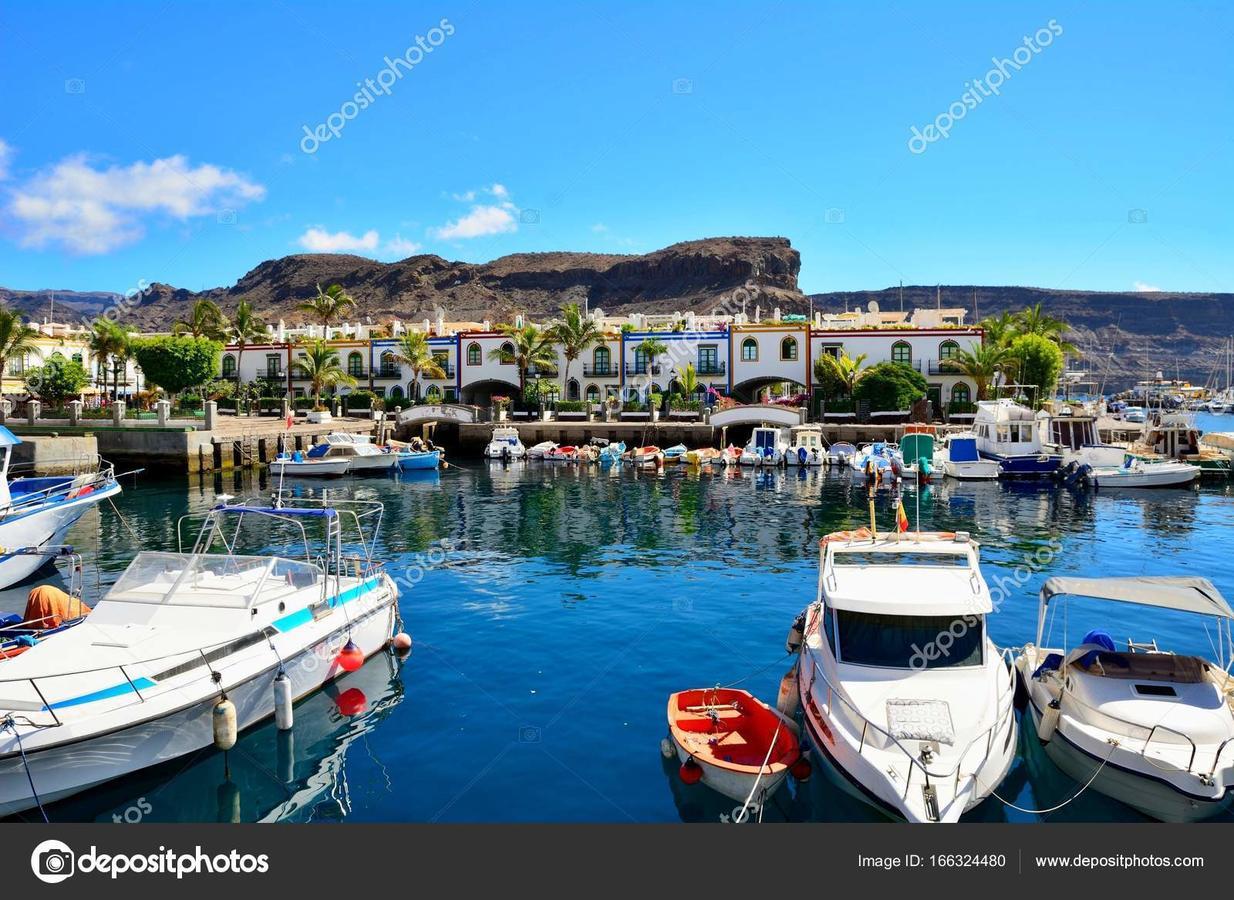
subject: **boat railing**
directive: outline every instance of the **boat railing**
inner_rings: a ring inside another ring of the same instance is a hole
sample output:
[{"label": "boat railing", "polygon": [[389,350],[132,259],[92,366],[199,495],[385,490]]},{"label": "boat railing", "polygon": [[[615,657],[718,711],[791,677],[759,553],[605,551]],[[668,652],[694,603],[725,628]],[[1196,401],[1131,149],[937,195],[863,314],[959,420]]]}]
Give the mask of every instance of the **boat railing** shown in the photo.
[{"label": "boat railing", "polygon": [[[1151,727],[1119,717],[1085,702],[1072,692],[1064,690],[1059,694],[1069,702],[1093,712],[1100,716],[1146,733],[1144,744],[1138,752],[1149,764],[1163,771],[1167,771],[1166,767],[1159,765],[1147,752],[1157,732],[1170,733],[1181,737],[1190,750],[1186,772],[1191,774],[1198,751],[1196,743],[1185,733],[1165,725],[1158,723]],[[1215,755],[1219,756],[1225,745],[1224,742]],[[1177,771],[1177,765],[1169,768]],[[1216,759],[1214,756],[1214,772]]]},{"label": "boat railing", "polygon": [[113,484],[115,480],[114,465],[101,461],[102,465],[93,471],[93,476],[86,480],[79,480],[82,475],[47,476],[52,479],[60,479],[56,483],[28,492],[21,492],[11,496],[10,503],[3,511],[3,516],[10,516],[28,511],[33,508],[61,499],[74,499],[88,489],[93,490]]},{"label": "boat railing", "polygon": [[888,749],[893,745],[909,762],[909,774],[905,781],[904,792],[905,798],[912,783],[913,770],[918,768],[928,784],[929,779],[942,780],[953,778],[958,788],[963,763],[971,750],[981,742],[985,741],[982,762],[972,770],[978,771],[993,750],[993,740],[1010,711],[1014,698],[1014,668],[1008,668],[1008,650],[999,655],[1004,664],[1003,668],[1007,676],[1007,683],[1003,684],[1000,678],[997,682],[996,713],[990,725],[972,737],[956,755],[954,767],[946,771],[934,771],[889,731],[866,717],[855,704],[844,695],[843,691],[833,685],[817,663],[813,667],[813,677],[821,677],[828,689],[828,707],[830,713],[833,707],[833,700],[838,699],[862,725],[858,753],[862,756],[871,730],[882,736]]}]

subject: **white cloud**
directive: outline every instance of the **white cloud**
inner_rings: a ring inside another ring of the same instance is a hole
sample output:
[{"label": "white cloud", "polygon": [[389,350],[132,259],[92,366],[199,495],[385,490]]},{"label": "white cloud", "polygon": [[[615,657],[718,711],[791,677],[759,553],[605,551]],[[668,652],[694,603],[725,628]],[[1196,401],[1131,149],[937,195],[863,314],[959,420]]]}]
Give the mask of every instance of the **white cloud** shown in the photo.
[{"label": "white cloud", "polygon": [[1163,291],[1160,287],[1138,280],[1134,282],[1133,289],[1137,292],[1159,292]]},{"label": "white cloud", "polygon": [[596,223],[591,226],[591,231],[598,234],[608,232],[608,226],[603,223]]},{"label": "white cloud", "polygon": [[334,253],[358,251],[374,251],[378,246],[380,241],[378,231],[370,229],[358,237],[346,231],[330,232],[321,227],[311,227],[297,240],[300,245],[311,252],[320,253]]},{"label": "white cloud", "polygon": [[236,208],[264,198],[266,188],[233,171],[208,164],[193,166],[181,155],[123,166],[95,168],[83,154],[67,158],[13,189],[8,211],[18,225],[23,245],[37,247],[58,243],[74,253],[102,254],[139,239],[144,233],[144,216],[165,214],[181,221]]},{"label": "white cloud", "polygon": [[473,202],[476,198],[476,192],[472,190],[459,194],[452,194],[451,197],[458,202],[464,202],[468,203]]},{"label": "white cloud", "polygon": [[385,250],[386,254],[402,259],[417,253],[421,249],[421,245],[413,241],[404,239],[400,234],[396,233],[385,245]]},{"label": "white cloud", "polygon": [[[495,183],[482,190],[496,199],[496,203],[473,205],[468,213],[440,227],[429,229],[429,233],[436,238],[445,240],[474,238],[518,231],[518,207],[513,203],[509,190],[503,184]],[[478,195],[476,191],[469,191],[464,194],[453,194],[454,199],[464,202],[472,202]]]},{"label": "white cloud", "polygon": [[503,185],[499,183],[494,183],[488,190],[493,196],[501,200],[509,200],[509,193],[507,188]]},{"label": "white cloud", "polygon": [[2,139],[0,139],[0,181],[5,180],[9,174],[9,164],[11,160],[12,153],[12,149],[10,145]]}]

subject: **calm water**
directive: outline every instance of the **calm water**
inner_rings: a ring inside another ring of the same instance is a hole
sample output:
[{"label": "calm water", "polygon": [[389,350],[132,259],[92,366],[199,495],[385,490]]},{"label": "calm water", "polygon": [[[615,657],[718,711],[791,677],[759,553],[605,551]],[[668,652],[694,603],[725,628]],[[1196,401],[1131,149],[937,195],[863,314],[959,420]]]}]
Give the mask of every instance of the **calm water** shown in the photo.
[{"label": "calm water", "polygon": [[[676,689],[737,681],[771,702],[785,668],[783,642],[792,619],[815,595],[818,537],[865,522],[864,490],[839,474],[727,472],[716,476],[670,471],[661,477],[528,464],[509,466],[465,460],[462,466],[420,477],[348,479],[328,485],[332,492],[383,500],[388,510],[379,553],[395,571],[411,573],[400,603],[416,648],[404,664],[383,655],[299,706],[290,741],[269,725],[246,734],[228,756],[211,750],[51,806],[52,820],[535,821],[715,821],[734,805],[701,786],[685,788],[659,754],[667,695]],[[992,584],[1053,539],[1063,551],[1008,600],[989,626],[1001,646],[1021,645],[1035,635],[1036,589],[1048,575],[1204,574],[1234,599],[1234,487],[1084,496],[1055,489],[947,482],[905,494],[910,519],[926,528],[971,530],[982,543],[984,572]],[[117,503],[135,538],[109,508],[84,518],[70,538],[86,554],[87,600],[115,579],[137,549],[175,549],[177,518],[204,511],[218,493],[245,494],[268,486],[247,475],[202,481],[140,479]],[[1093,626],[1182,651],[1211,652],[1200,620],[1126,607],[1072,604],[1067,621],[1071,641]],[[767,818],[865,820],[873,815],[816,777],[800,790],[781,789]],[[1018,763],[999,792],[1023,807],[1048,807],[1070,796],[1076,787],[1035,749]],[[1051,820],[1136,819],[1137,815],[1090,792]],[[970,816],[991,821],[1032,819],[991,800]],[[5,609],[22,608],[26,586],[0,596]],[[893,521],[890,500],[879,498],[880,522]]]}]

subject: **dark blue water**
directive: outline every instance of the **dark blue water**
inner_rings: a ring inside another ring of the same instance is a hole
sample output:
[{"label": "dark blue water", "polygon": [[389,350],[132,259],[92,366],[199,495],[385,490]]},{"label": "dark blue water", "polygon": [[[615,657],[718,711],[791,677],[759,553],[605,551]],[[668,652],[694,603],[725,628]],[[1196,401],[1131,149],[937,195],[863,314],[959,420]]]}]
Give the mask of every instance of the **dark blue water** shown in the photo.
[{"label": "dark blue water", "polygon": [[[331,492],[383,500],[388,508],[379,553],[405,582],[400,605],[416,647],[403,665],[384,656],[298,707],[291,746],[270,725],[246,734],[227,757],[213,749],[52,806],[52,820],[139,820],[572,821],[716,821],[734,805],[700,786],[685,788],[659,753],[668,693],[688,687],[735,682],[772,702],[785,668],[783,641],[794,615],[815,597],[819,536],[866,523],[865,491],[845,476],[820,472],[690,474],[684,468],[658,477],[532,463],[510,467],[465,460],[462,466],[420,477],[349,479],[331,484]],[[970,530],[983,545],[983,570],[993,585],[1054,540],[1062,550],[1018,586],[1013,581],[989,631],[999,646],[1018,646],[1035,637],[1038,587],[1047,575],[1202,574],[1234,599],[1234,488],[1227,482],[1195,489],[1078,495],[1061,489],[947,482],[905,494],[909,517],[927,529]],[[108,508],[81,521],[71,538],[87,555],[87,600],[117,576],[137,549],[174,549],[177,517],[204,511],[218,492],[244,494],[266,486],[246,475],[212,480],[139,480],[118,502],[135,538]],[[1091,627],[1106,627],[1116,638],[1157,639],[1164,648],[1212,654],[1200,619],[1129,607],[1071,602],[1066,623],[1071,642]],[[771,819],[865,820],[873,815],[816,777],[801,790],[782,789],[765,815]],[[1017,765],[999,792],[1023,807],[1042,808],[1065,800],[1077,787],[1033,749]],[[1049,818],[1056,820],[1138,819],[1138,815],[1091,792]],[[990,800],[970,816],[991,821],[1033,819]],[[894,520],[890,500],[882,497],[877,512],[885,527]],[[7,608],[21,608],[25,588],[5,597]]]}]

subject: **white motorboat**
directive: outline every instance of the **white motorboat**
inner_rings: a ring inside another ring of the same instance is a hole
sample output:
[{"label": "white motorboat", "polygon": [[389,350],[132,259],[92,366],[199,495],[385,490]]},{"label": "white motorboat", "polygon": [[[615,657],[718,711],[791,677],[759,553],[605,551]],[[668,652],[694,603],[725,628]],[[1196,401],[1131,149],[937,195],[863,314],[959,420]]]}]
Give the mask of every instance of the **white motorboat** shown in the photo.
[{"label": "white motorboat", "polygon": [[338,477],[346,474],[350,467],[350,459],[340,457],[330,459],[320,458],[308,459],[302,451],[296,451],[280,453],[269,465],[271,474],[280,477]]},{"label": "white motorboat", "polygon": [[826,464],[830,466],[849,466],[852,458],[857,455],[858,451],[854,445],[845,441],[840,441],[832,444],[828,450],[826,456]]},{"label": "white motorboat", "polygon": [[29,576],[61,552],[61,546],[69,529],[92,507],[119,494],[121,489],[111,465],[97,458],[82,461],[80,474],[43,477],[15,477],[10,480],[12,451],[21,441],[4,426],[0,426],[0,589],[6,588]]},{"label": "white motorboat", "polygon": [[816,759],[838,786],[892,818],[914,822],[953,822],[995,791],[1012,764],[1016,749],[1013,668],[987,636],[986,618],[993,608],[991,595],[979,567],[979,548],[965,533],[916,533],[876,536],[864,529],[830,535],[821,541],[821,566],[817,599],[805,612],[798,676],[798,689],[809,742],[819,751]]},{"label": "white motorboat", "polygon": [[1191,485],[1200,477],[1201,471],[1198,467],[1175,461],[1149,461],[1127,454],[1122,466],[1093,466],[1090,476],[1098,488],[1140,488],[1183,487]]},{"label": "white motorboat", "polygon": [[310,460],[346,460],[349,464],[347,471],[352,474],[359,474],[377,472],[390,472],[398,463],[398,454],[387,452],[370,441],[368,437],[342,432],[335,432],[327,435],[324,443],[312,447],[305,456]]},{"label": "white motorboat", "polygon": [[[370,557],[382,516],[382,504],[364,501],[276,500],[272,506],[228,502],[212,508],[190,552],[141,552],[83,622],[0,665],[0,815],[8,815],[65,797],[104,782],[214,745],[227,749],[238,733],[320,687],[382,649],[390,639],[398,617],[396,585]],[[298,560],[272,554],[236,555],[239,547],[265,550],[279,532],[305,554]],[[313,525],[319,526],[323,540],[314,547],[308,536]]]},{"label": "white motorboat", "polygon": [[[1167,821],[1193,821],[1213,816],[1228,805],[1234,785],[1234,679],[1230,677],[1231,625],[1234,612],[1209,580],[1197,577],[1053,578],[1047,580],[1041,591],[1036,642],[1025,646],[1016,661],[1033,725],[1050,759],[1073,779],[1157,819]],[[1144,642],[1127,641],[1125,650],[1119,650],[1106,630],[1090,630],[1077,646],[1043,647],[1050,603],[1070,596],[1163,608],[1212,617],[1216,632],[1196,629],[1194,644],[1212,646],[1220,659],[1215,663],[1198,656],[1162,651],[1155,640]]]},{"label": "white motorboat", "polygon": [[555,442],[551,441],[545,441],[536,444],[527,450],[526,455],[528,459],[544,459],[553,451],[557,449],[559,445]]},{"label": "white motorboat", "polygon": [[807,424],[795,426],[790,429],[789,445],[785,453],[785,461],[788,466],[822,466],[826,458],[827,451],[821,427],[817,425]]},{"label": "white motorboat", "polygon": [[[521,459],[527,456],[527,451],[520,438],[518,429],[513,426],[497,426],[493,430],[489,444],[485,447],[484,456],[489,459]],[[537,446],[544,447],[543,443]],[[543,453],[540,458],[545,458]]]},{"label": "white motorboat", "polygon": [[901,439],[897,448],[902,466],[901,475],[906,479],[927,483],[931,481],[934,473],[935,433],[933,426],[917,424],[906,425],[907,430]]},{"label": "white motorboat", "polygon": [[993,480],[999,477],[1001,469],[998,461],[983,459],[977,449],[976,436],[970,432],[951,433],[944,438],[942,446],[936,450],[934,456],[935,464],[946,476],[959,480]]},{"label": "white motorboat", "polygon": [[1005,398],[993,401],[979,401],[972,429],[977,439],[977,448],[982,458],[999,463],[1001,477],[1014,478],[1036,478],[1053,476],[1062,464],[1062,454],[1046,441],[1045,430],[1050,418],[1046,413],[1036,414],[1030,409]]},{"label": "white motorboat", "polygon": [[1099,437],[1096,417],[1076,413],[1069,408],[1061,413],[1050,417],[1050,450],[1061,453],[1063,466],[1069,466],[1072,462],[1093,467],[1117,467],[1123,464],[1126,452],[1125,448],[1105,443]]},{"label": "white motorboat", "polygon": [[1131,423],[1141,424],[1147,422],[1147,412],[1143,407],[1135,406],[1128,406],[1123,409],[1121,416],[1124,421]]},{"label": "white motorboat", "polygon": [[739,461],[741,465],[749,466],[768,465],[779,465],[784,461],[785,451],[789,448],[781,427],[765,426],[755,426],[749,441],[741,454]]}]

